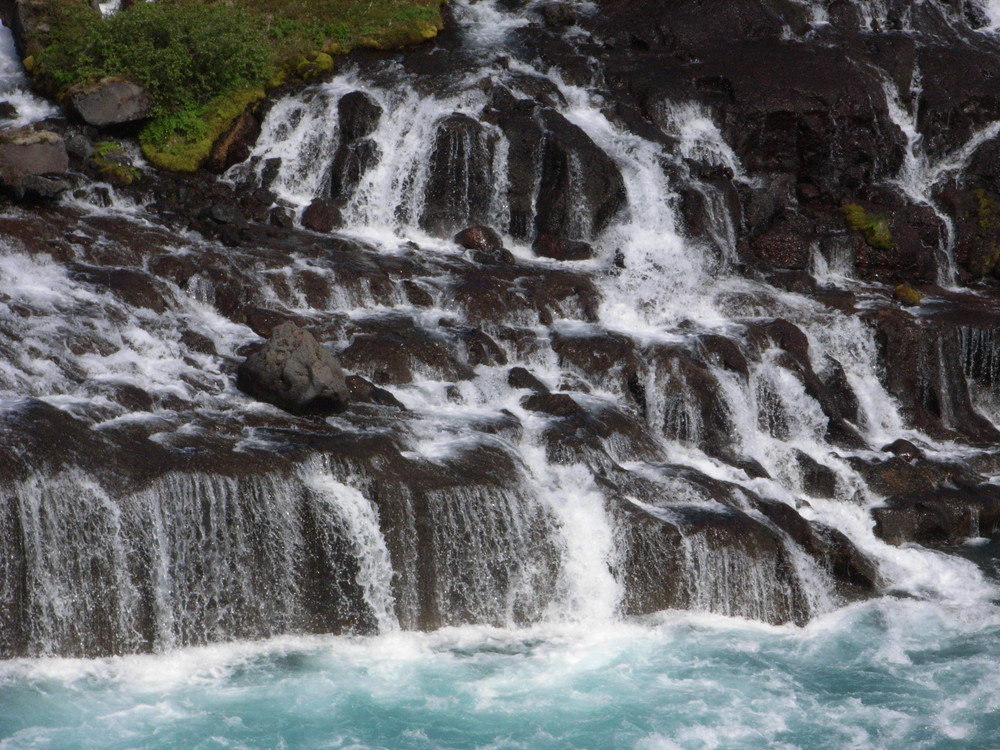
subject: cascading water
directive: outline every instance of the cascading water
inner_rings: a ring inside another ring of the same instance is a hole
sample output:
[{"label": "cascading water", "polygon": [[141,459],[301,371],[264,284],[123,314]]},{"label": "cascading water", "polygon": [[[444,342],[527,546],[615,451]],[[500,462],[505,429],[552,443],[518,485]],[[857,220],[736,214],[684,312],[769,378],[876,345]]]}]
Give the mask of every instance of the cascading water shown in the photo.
[{"label": "cascading water", "polygon": [[[997,416],[995,327],[960,325],[919,338],[934,316],[895,317],[878,282],[852,279],[858,246],[842,227],[817,229],[800,278],[747,270],[747,234],[771,191],[807,205],[811,192],[747,162],[724,112],[728,82],[704,75],[705,102],[647,97],[642,120],[618,106],[584,23],[567,24],[558,37],[588,64],[561,70],[530,53],[543,5],[515,9],[484,0],[454,3],[453,67],[443,74],[430,52],[413,67],[359,56],[333,78],[272,102],[250,156],[223,175],[238,195],[269,192],[276,210],[294,214],[296,242],[223,248],[190,232],[165,231],[141,202],[95,207],[83,190],[57,208],[44,256],[24,234],[0,239],[0,433],[14,447],[0,457],[0,655],[15,658],[0,665],[0,746],[79,747],[141,742],[207,747],[208,736],[234,746],[267,746],[534,747],[980,746],[995,733],[996,588],[972,562],[921,547],[889,545],[892,516],[871,517],[890,498],[996,482],[991,427]],[[284,319],[312,328],[357,376],[352,409],[326,418],[296,417],[241,395],[232,384],[237,362]],[[989,122],[942,156],[929,156],[917,114],[920,80],[905,89],[887,78],[870,97],[904,136],[897,170],[882,170],[878,190],[898,193],[939,220],[937,282],[956,285],[958,230],[939,195],[1000,128]],[[917,35],[922,11],[889,1],[851,4],[860,28]],[[829,32],[837,9],[797,2],[805,24],[779,31],[784,44]],[[344,228],[333,235],[300,231],[313,201],[336,203]],[[992,34],[993,3],[943,10],[944,26],[964,35],[969,14],[989,21],[968,34]],[[507,251],[464,249],[448,238],[475,224],[496,228]],[[572,4],[577,23],[598,11],[591,3]],[[939,659],[963,646],[960,671]],[[987,540],[947,539],[975,552]],[[556,259],[567,248],[585,257],[575,262]],[[918,383],[899,371],[920,363]],[[960,534],[989,536],[988,522]]]}]

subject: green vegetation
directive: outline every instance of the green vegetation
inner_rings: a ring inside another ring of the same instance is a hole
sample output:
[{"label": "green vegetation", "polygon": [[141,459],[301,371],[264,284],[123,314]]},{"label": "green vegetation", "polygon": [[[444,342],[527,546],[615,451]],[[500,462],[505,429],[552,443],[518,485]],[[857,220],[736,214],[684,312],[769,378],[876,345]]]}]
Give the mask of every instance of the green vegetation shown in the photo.
[{"label": "green vegetation", "polygon": [[140,134],[140,143],[144,154],[149,161],[159,167],[176,171],[195,171],[209,154],[214,143],[229,130],[232,124],[248,107],[264,98],[263,88],[229,91],[201,105],[182,109],[177,112],[153,120]]},{"label": "green vegetation", "polygon": [[847,225],[853,230],[860,232],[866,243],[873,249],[890,250],[895,248],[895,241],[892,235],[888,220],[885,216],[868,214],[863,207],[857,204],[845,204],[842,210]]},{"label": "green vegetation", "polygon": [[894,288],[893,296],[896,300],[907,306],[917,306],[921,304],[922,299],[922,295],[908,283],[903,282]]},{"label": "green vegetation", "polygon": [[264,97],[264,88],[290,78],[310,80],[335,69],[334,56],[358,47],[391,48],[432,38],[442,26],[441,0],[162,0],[136,3],[132,8],[109,17],[100,17],[85,0],[30,0],[27,65],[39,89],[56,98],[112,75],[136,82],[151,92],[154,104],[151,120],[139,135],[144,154],[157,166],[180,171],[196,170],[210,152],[213,143],[230,128],[237,116]]},{"label": "green vegetation", "polygon": [[974,190],[976,201],[976,216],[978,229],[975,246],[975,251],[968,265],[970,270],[977,276],[983,276],[993,271],[1000,269],[1000,211],[994,198],[982,188]]},{"label": "green vegetation", "polygon": [[91,158],[99,173],[111,182],[120,185],[129,185],[141,176],[141,171],[133,166],[120,145],[113,141],[105,141],[95,144],[94,154]]}]

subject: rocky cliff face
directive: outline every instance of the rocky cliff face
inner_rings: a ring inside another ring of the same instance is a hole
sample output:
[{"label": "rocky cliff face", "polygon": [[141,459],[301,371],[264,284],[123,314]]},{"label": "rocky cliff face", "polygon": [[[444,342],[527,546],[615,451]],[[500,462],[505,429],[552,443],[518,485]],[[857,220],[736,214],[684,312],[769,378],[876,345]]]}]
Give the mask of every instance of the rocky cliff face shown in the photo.
[{"label": "rocky cliff face", "polygon": [[[241,159],[220,176],[159,174],[144,167],[123,137],[111,162],[106,133],[59,120],[44,124],[67,145],[69,187],[58,202],[7,203],[0,218],[0,654],[100,654],[288,632],[364,632],[476,622],[519,624],[552,618],[635,616],[670,606],[794,623],[893,583],[879,564],[891,542],[943,545],[993,531],[1000,522],[997,343],[996,236],[999,41],[983,8],[971,3],[650,1],[589,4],[454,4],[451,28],[429,45],[404,53],[356,53],[329,82],[279,92],[242,132]],[[337,407],[318,409],[236,388],[238,369],[301,328],[313,343],[292,377],[275,370],[268,393],[310,390],[321,368]],[[893,290],[904,281],[918,290],[902,304]]]}]

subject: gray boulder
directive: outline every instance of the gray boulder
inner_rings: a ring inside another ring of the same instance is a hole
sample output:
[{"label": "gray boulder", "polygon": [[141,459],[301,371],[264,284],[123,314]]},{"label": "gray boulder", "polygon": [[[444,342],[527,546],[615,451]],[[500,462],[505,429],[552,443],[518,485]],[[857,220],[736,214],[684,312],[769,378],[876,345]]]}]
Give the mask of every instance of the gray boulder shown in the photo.
[{"label": "gray boulder", "polygon": [[69,187],[69,183],[60,177],[68,170],[69,162],[65,144],[61,136],[52,132],[28,127],[0,130],[0,184],[22,199],[27,194],[45,197],[53,197]]},{"label": "gray boulder", "polygon": [[38,130],[28,127],[7,129],[0,131],[0,170],[5,174],[60,174],[65,172],[69,165],[65,144],[61,136],[51,131]]},{"label": "gray boulder", "polygon": [[71,90],[68,96],[72,109],[85,122],[96,127],[103,127],[137,122],[148,117],[152,106],[152,98],[148,91],[139,85],[123,80],[109,77],[103,79],[96,84]]},{"label": "gray boulder", "polygon": [[327,414],[343,410],[348,402],[348,391],[343,372],[336,358],[307,331],[289,321],[274,328],[269,339],[262,349],[248,357],[238,370],[237,385],[241,390],[259,400],[270,403],[292,413]]}]

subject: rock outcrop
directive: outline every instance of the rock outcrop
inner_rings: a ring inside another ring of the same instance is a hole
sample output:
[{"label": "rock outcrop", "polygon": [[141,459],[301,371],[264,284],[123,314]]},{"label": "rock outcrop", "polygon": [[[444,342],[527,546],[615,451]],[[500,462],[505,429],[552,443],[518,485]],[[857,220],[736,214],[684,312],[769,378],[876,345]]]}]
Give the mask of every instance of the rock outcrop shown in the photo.
[{"label": "rock outcrop", "polygon": [[268,341],[259,351],[249,356],[239,368],[237,383],[240,389],[256,398],[273,404],[293,413],[332,413],[344,409],[348,401],[348,391],[340,365],[334,356],[317,342],[311,333],[290,322],[274,327]]},{"label": "rock outcrop", "polygon": [[50,131],[28,127],[0,131],[0,183],[17,197],[34,196],[45,198],[55,197],[70,187],[64,176],[70,164],[64,140],[59,134]]},{"label": "rock outcrop", "polygon": [[88,124],[100,128],[133,124],[147,118],[151,112],[153,100],[149,92],[141,86],[131,82],[115,78],[105,78],[95,84],[72,89],[67,94],[67,99],[73,113]]}]

